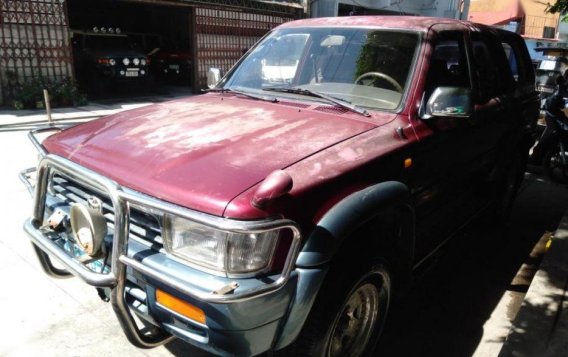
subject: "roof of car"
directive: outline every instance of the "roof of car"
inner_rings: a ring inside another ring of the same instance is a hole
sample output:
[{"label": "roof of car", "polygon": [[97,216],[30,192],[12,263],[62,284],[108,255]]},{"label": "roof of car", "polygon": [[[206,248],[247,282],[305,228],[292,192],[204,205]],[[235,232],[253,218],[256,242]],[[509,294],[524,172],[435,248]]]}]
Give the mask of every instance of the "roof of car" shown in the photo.
[{"label": "roof of car", "polygon": [[339,26],[354,27],[365,26],[406,29],[420,31],[425,31],[435,24],[462,24],[475,25],[466,21],[444,18],[427,17],[405,16],[349,16],[347,17],[338,17],[316,18],[300,20],[285,23],[279,26],[279,28],[308,27]]}]

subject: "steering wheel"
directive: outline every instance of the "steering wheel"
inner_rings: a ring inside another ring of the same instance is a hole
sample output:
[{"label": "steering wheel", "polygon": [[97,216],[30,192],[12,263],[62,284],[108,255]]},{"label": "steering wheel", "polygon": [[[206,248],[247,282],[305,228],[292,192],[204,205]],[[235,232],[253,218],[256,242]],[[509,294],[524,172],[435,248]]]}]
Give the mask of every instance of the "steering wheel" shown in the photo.
[{"label": "steering wheel", "polygon": [[[367,72],[357,77],[357,78],[354,83],[357,84],[363,79],[369,77],[375,77],[383,79],[390,83],[399,93],[400,93],[404,92],[402,87],[395,79],[388,75],[381,72]],[[372,83],[375,81],[371,82]]]}]

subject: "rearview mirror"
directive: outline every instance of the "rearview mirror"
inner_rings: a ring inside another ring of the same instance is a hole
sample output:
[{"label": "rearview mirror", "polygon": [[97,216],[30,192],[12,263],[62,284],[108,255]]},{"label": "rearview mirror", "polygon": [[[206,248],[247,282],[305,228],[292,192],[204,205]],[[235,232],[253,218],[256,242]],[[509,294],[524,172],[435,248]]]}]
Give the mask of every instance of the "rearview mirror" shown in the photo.
[{"label": "rearview mirror", "polygon": [[437,87],[431,95],[422,113],[421,118],[424,119],[429,119],[437,117],[470,118],[472,114],[472,101],[471,90],[468,88],[454,87]]},{"label": "rearview mirror", "polygon": [[208,72],[207,73],[207,85],[209,89],[212,89],[216,87],[216,86],[220,81],[222,77],[222,74],[221,69],[217,68],[209,68]]}]

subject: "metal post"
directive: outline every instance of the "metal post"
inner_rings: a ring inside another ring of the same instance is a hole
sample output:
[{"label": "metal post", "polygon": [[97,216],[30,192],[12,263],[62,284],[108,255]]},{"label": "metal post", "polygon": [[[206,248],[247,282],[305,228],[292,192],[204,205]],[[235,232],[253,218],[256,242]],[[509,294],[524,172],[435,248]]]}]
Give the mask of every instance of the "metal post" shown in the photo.
[{"label": "metal post", "polygon": [[51,110],[49,96],[48,92],[45,88],[43,91],[45,106],[45,108],[47,113],[47,117],[49,125],[53,125],[53,121],[51,115]]}]

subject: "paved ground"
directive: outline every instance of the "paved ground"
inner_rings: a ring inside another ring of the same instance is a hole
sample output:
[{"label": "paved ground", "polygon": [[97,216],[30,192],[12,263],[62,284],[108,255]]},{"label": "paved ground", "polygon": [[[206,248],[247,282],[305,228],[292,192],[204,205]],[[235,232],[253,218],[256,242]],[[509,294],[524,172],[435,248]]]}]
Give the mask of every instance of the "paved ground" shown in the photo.
[{"label": "paved ground", "polygon": [[[510,322],[527,289],[532,274],[538,265],[542,248],[537,244],[546,232],[554,230],[568,205],[568,189],[542,180],[539,175],[528,174],[513,213],[510,224],[506,227],[495,227],[482,218],[475,222],[449,246],[446,252],[432,268],[424,272],[408,295],[400,298],[395,303],[378,352],[383,356],[496,356],[510,326]],[[110,306],[100,301],[94,290],[75,279],[54,280],[45,276],[36,261],[30,245],[21,228],[22,223],[31,212],[31,199],[16,175],[21,169],[34,165],[37,155],[26,137],[26,129],[31,125],[14,125],[14,120],[33,118],[18,116],[10,118],[0,115],[0,151],[2,155],[3,173],[0,177],[0,193],[4,199],[0,209],[0,217],[5,218],[4,233],[0,238],[0,281],[5,282],[0,292],[0,312],[4,322],[0,340],[0,356],[84,356],[107,355],[134,356],[146,355],[159,356],[209,356],[179,341],[150,351],[136,349],[126,341],[115,319]],[[113,110],[122,108],[122,104],[104,103],[95,108],[84,109],[91,115],[99,110]],[[131,105],[135,106],[149,104],[142,101]],[[57,115],[77,116],[67,113],[61,113]],[[45,118],[40,115],[32,121]]]}]

